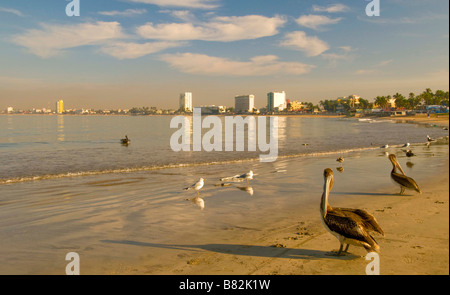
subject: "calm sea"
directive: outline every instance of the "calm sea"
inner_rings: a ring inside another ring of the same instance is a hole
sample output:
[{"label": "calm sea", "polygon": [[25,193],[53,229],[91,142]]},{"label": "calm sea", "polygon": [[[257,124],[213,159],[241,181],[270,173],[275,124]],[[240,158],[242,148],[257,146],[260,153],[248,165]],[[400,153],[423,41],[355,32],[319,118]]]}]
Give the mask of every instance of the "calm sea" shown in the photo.
[{"label": "calm sea", "polygon": [[[175,167],[253,159],[257,159],[262,152],[221,152],[174,152],[170,146],[170,138],[177,129],[170,129],[171,116],[55,116],[33,115],[2,115],[0,119],[0,184],[32,180],[109,173],[114,173]],[[427,136],[438,137],[449,134],[440,128],[426,127],[409,124],[397,124],[387,121],[360,121],[352,119],[327,118],[279,117],[278,146],[280,157],[296,155],[304,156],[369,148],[376,148],[387,144],[391,146],[425,142]],[[131,139],[131,144],[127,146],[122,145],[119,140],[126,135]],[[203,129],[203,134],[209,130]]]}]

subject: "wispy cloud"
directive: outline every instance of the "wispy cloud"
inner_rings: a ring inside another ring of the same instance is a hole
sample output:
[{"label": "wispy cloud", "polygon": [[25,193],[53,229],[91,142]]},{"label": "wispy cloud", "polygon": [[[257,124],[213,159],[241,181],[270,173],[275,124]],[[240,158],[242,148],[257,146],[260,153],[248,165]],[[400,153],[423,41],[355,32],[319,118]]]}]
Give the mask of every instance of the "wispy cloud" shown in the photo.
[{"label": "wispy cloud", "polygon": [[390,60],[384,60],[374,65],[370,68],[366,69],[361,69],[356,71],[355,73],[358,75],[363,75],[376,73],[380,71],[380,67],[381,68],[385,67],[393,63],[394,60],[392,59],[388,59]]},{"label": "wispy cloud", "polygon": [[105,11],[99,12],[100,15],[111,16],[121,16],[128,17],[136,15],[141,15],[147,13],[147,10],[145,9],[128,9],[124,11]]},{"label": "wispy cloud", "polygon": [[150,54],[162,51],[166,49],[180,46],[183,44],[180,42],[164,42],[149,42],[145,43],[123,42],[112,42],[101,47],[100,51],[111,56],[121,60],[126,59],[133,59],[141,57]]},{"label": "wispy cloud", "polygon": [[1,7],[0,8],[0,12],[4,12],[14,14],[17,16],[22,17],[24,16],[22,12],[16,9]]},{"label": "wispy cloud", "polygon": [[33,29],[27,30],[24,34],[13,36],[12,42],[28,49],[31,53],[41,57],[46,58],[60,54],[65,49],[88,45],[102,44],[106,41],[123,37],[121,26],[118,22],[97,22],[95,23],[85,23],[73,25],[55,25],[41,24],[41,29]]},{"label": "wispy cloud", "polygon": [[277,16],[272,18],[256,15],[247,15],[249,16],[214,17],[211,21],[197,24],[187,23],[174,23],[158,24],[148,23],[142,26],[138,27],[137,31],[140,36],[147,39],[166,40],[192,40],[215,41],[227,42],[241,40],[255,39],[263,37],[272,36],[278,34],[278,30],[286,21],[282,18]]},{"label": "wispy cloud", "polygon": [[186,73],[208,75],[231,76],[263,76],[280,74],[283,75],[301,75],[309,72],[316,66],[295,62],[282,62],[278,60],[278,57],[273,55],[252,57],[249,61],[238,61],[224,58],[192,53],[184,53],[182,54],[170,54],[162,55],[161,59],[166,62],[172,67],[177,69],[182,72]]},{"label": "wispy cloud", "polygon": [[220,6],[217,0],[127,0],[131,2],[132,2],[148,4],[152,4],[163,7],[184,7],[188,8],[207,9],[214,9]]},{"label": "wispy cloud", "polygon": [[343,18],[331,18],[326,16],[320,15],[304,15],[300,17],[295,21],[299,24],[299,25],[316,30],[320,29],[322,26],[327,25],[335,24],[339,23],[342,19]]},{"label": "wispy cloud", "polygon": [[287,33],[284,40],[280,45],[286,47],[305,52],[307,56],[317,56],[321,54],[329,49],[329,45],[325,42],[316,37],[307,36],[305,32],[301,31],[294,31],[296,32]]},{"label": "wispy cloud", "polygon": [[313,11],[317,12],[321,12],[336,13],[345,12],[350,10],[349,7],[343,4],[332,4],[334,5],[327,6],[323,6],[313,5]]}]

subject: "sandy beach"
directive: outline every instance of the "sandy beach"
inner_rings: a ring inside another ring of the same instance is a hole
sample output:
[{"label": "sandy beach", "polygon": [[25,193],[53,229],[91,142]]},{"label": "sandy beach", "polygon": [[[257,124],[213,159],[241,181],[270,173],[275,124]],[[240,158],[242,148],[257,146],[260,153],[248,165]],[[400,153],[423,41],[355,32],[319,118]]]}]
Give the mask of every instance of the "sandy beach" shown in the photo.
[{"label": "sandy beach", "polygon": [[[340,257],[332,255],[339,247],[339,243],[322,225],[319,216],[320,184],[311,189],[314,199],[302,208],[285,209],[281,212],[276,212],[274,205],[273,215],[245,224],[229,221],[235,225],[223,229],[220,235],[196,237],[188,236],[182,241],[159,244],[147,242],[145,236],[138,240],[115,240],[106,242],[123,249],[134,250],[141,254],[136,260],[111,263],[104,260],[101,270],[92,260],[93,273],[104,272],[111,274],[193,275],[366,275],[365,270],[368,263],[365,259],[366,251],[362,248],[351,246],[348,254]],[[349,189],[348,177],[344,175],[357,167],[347,163],[345,173],[336,175],[337,181],[342,182],[347,179],[341,186],[336,185],[331,194],[330,204],[339,207],[361,208],[373,213],[386,233],[385,237],[374,235],[381,247],[380,260],[380,274],[385,275],[449,275],[449,200],[448,155],[435,174],[426,176],[419,172],[414,176],[421,185],[423,195],[408,191],[403,197],[397,194],[397,186],[390,183],[375,190],[367,183],[367,191],[364,184],[355,186],[354,190]],[[390,169],[388,160],[384,158],[369,163],[381,163]],[[318,167],[325,162],[331,163],[331,156],[319,159]],[[281,194],[284,189],[279,187],[274,194]],[[295,186],[289,192],[296,198]],[[234,195],[231,190],[220,197]],[[356,156],[354,160],[367,161]],[[262,208],[266,213],[271,211]]]},{"label": "sandy beach", "polygon": [[404,116],[394,117],[396,116],[388,117],[381,117],[376,119],[382,119],[393,120],[399,122],[409,123],[420,124],[427,124],[440,126],[444,126],[448,127],[449,125],[449,115],[447,114],[431,114],[429,118],[426,114],[417,114],[414,116]]},{"label": "sandy beach", "polygon": [[[154,257],[154,249],[162,248],[171,249],[172,254],[167,257],[169,263],[154,265],[143,255],[140,261],[132,265],[122,264],[109,274],[141,274],[194,275],[204,274],[213,275],[365,275],[365,269],[368,262],[365,258],[366,253],[364,249],[351,247],[347,255],[339,257],[331,255],[330,251],[336,251],[339,246],[338,241],[324,229],[319,219],[318,210],[302,216],[288,214],[284,221],[254,231],[243,228],[234,229],[243,233],[228,244],[168,245],[133,244],[138,247],[149,248],[147,257]],[[424,195],[412,193],[402,196],[378,193],[354,195],[344,201],[339,202],[339,206],[346,207],[364,208],[374,214],[386,233],[386,237],[375,236],[381,246],[380,263],[380,274],[385,275],[449,275],[449,191],[448,170],[432,182],[423,185]],[[134,243],[128,243],[124,242],[125,247]]]}]

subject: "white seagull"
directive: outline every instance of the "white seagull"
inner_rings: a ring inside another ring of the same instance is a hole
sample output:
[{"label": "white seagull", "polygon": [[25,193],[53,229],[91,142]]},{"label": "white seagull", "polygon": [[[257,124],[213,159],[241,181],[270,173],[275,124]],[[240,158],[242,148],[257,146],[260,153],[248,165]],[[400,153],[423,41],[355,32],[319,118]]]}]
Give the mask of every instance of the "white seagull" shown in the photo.
[{"label": "white seagull", "polygon": [[220,181],[240,180],[242,180],[246,179],[247,183],[247,185],[249,184],[249,180],[253,179],[253,171],[250,171],[241,175],[236,175],[231,177],[221,178]]},{"label": "white seagull", "polygon": [[410,145],[410,143],[407,143],[402,146],[403,147],[409,147]]},{"label": "white seagull", "polygon": [[187,187],[183,189],[186,190],[195,189],[197,192],[197,196],[199,195],[199,191],[204,185],[204,179],[202,178],[200,178],[197,182],[188,187]]},{"label": "white seagull", "polygon": [[389,148],[389,145],[387,144],[381,147],[382,148]]},{"label": "white seagull", "polygon": [[433,142],[437,140],[433,139],[432,139],[428,134],[427,137],[428,142]]}]

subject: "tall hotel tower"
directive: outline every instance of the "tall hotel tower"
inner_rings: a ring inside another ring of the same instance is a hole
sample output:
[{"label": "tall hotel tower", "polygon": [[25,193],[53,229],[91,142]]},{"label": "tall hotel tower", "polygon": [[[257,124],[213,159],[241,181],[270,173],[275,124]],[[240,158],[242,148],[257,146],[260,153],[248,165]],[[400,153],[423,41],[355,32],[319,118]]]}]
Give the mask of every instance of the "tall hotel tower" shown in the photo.
[{"label": "tall hotel tower", "polygon": [[283,90],[282,92],[271,92],[267,94],[268,99],[267,108],[268,111],[281,111],[287,108],[286,98],[286,94]]},{"label": "tall hotel tower", "polygon": [[58,114],[62,114],[64,111],[64,105],[63,100],[58,100],[56,103],[56,113]]},{"label": "tall hotel tower", "polygon": [[193,111],[192,102],[192,93],[190,92],[184,92],[186,93],[180,94],[179,103],[179,109],[187,112],[191,112]]}]

